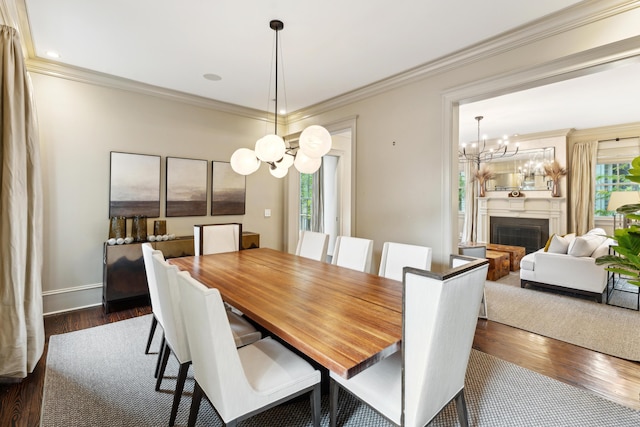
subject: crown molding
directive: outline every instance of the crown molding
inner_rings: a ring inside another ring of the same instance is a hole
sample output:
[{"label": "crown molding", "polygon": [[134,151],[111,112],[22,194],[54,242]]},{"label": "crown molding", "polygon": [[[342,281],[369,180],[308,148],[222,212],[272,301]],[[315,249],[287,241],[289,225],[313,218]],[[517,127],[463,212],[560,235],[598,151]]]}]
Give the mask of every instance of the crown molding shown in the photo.
[{"label": "crown molding", "polygon": [[219,101],[147,84],[81,68],[64,65],[41,59],[26,59],[26,66],[28,71],[78,82],[138,93],[196,106],[228,113],[253,119],[273,122],[273,115],[266,112]]},{"label": "crown molding", "polygon": [[[559,11],[503,34],[476,44],[462,50],[396,75],[289,114],[286,119],[286,123],[294,123],[349,104],[368,98],[422,79],[482,60],[555,35],[576,28],[640,7],[640,0],[588,0]],[[76,81],[140,93],[260,120],[273,121],[273,115],[266,112],[167,89],[70,66],[63,66],[51,61],[35,57],[26,10],[25,0],[0,0],[0,16],[11,15],[20,34],[26,58],[27,70],[34,72]]]},{"label": "crown molding", "polygon": [[296,112],[289,114],[289,120],[293,123],[385,92],[422,79],[467,65],[553,36],[640,7],[640,0],[590,0],[567,8],[496,37],[484,41],[444,57],[375,83],[338,96]]}]

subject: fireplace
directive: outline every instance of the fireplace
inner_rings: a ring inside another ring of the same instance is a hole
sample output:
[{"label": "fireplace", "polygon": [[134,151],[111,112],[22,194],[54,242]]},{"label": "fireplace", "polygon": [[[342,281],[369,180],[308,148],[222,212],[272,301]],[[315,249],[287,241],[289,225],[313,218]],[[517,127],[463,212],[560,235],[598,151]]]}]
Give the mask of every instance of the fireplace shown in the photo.
[{"label": "fireplace", "polygon": [[549,219],[513,217],[506,217],[490,216],[490,243],[500,244],[525,247],[527,254],[535,251],[543,247],[549,237]]},{"label": "fireplace", "polygon": [[[505,241],[512,245],[525,247],[528,254],[544,246],[550,235],[557,234],[567,234],[566,199],[562,197],[526,196],[517,197],[497,196],[478,197],[477,241],[495,243]],[[510,221],[499,227],[499,231],[494,231],[496,218],[498,222]]]}]

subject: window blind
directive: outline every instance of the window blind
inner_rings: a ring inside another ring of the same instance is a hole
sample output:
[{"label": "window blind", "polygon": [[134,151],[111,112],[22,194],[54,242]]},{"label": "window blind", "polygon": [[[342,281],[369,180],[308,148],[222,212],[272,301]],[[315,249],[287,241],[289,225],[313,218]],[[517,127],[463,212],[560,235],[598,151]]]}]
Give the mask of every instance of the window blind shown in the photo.
[{"label": "window blind", "polygon": [[630,162],[636,157],[640,156],[640,137],[631,137],[629,138],[625,138],[610,140],[599,141],[597,155],[597,163],[623,163]]}]

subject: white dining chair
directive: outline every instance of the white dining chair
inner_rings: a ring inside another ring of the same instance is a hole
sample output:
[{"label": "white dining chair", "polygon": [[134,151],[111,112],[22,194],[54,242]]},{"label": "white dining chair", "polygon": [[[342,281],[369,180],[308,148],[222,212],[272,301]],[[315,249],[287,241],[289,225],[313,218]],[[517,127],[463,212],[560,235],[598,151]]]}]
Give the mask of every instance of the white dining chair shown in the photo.
[{"label": "white dining chair", "polygon": [[304,257],[324,262],[326,262],[328,249],[329,235],[327,234],[316,232],[300,230],[298,242],[295,254]]},{"label": "white dining chair", "polygon": [[274,339],[268,337],[236,350],[220,293],[217,289],[207,288],[185,272],[179,272],[178,279],[184,317],[193,364],[195,383],[188,425],[194,427],[203,395],[205,395],[226,426],[236,426],[239,421],[301,395],[309,393],[311,402],[311,416],[314,427],[320,426],[320,386],[321,374],[307,362]]},{"label": "white dining chair", "polygon": [[472,246],[459,246],[458,251],[460,255],[468,256],[478,258],[486,258],[486,254],[487,248],[483,245],[476,245]]},{"label": "white dining chair", "polygon": [[164,321],[158,297],[158,293],[155,273],[152,258],[154,254],[162,254],[161,251],[153,249],[150,243],[144,243],[141,245],[146,276],[149,292],[152,311],[152,319],[151,326],[145,350],[145,354],[149,354],[150,348],[157,327],[159,324],[162,331],[162,336],[154,377],[157,378],[159,371],[161,356],[161,351],[164,346],[165,341],[164,330]]},{"label": "white dining chair", "polygon": [[332,260],[332,264],[360,271],[370,273],[371,268],[373,245],[373,240],[346,236],[337,236]]},{"label": "white dining chair", "polygon": [[196,256],[203,255],[237,251],[241,249],[242,224],[238,223],[229,223],[225,224],[208,224],[194,225],[194,253]]},{"label": "white dining chair", "polygon": [[[482,247],[485,251],[485,255],[479,256],[474,256],[479,254],[474,252],[473,255],[458,255],[452,254],[450,255],[449,266],[452,268],[461,266],[469,263],[473,261],[477,258],[485,258],[486,254],[486,247]],[[479,311],[478,317],[482,319],[488,319],[488,314],[486,300],[485,287],[483,287],[483,294],[481,304]]]},{"label": "white dining chair", "polygon": [[338,394],[340,389],[348,391],[398,426],[417,427],[426,425],[454,399],[461,426],[468,426],[468,416],[464,395],[464,381],[476,327],[477,317],[488,267],[488,260],[476,259],[467,264],[439,273],[405,267],[403,278],[403,330],[401,350],[348,379],[330,372],[330,427],[336,427],[338,412]]},{"label": "white dining chair", "polygon": [[[173,354],[179,362],[179,369],[169,422],[169,427],[174,425],[186,378],[191,361],[191,355],[184,323],[177,281],[178,268],[167,263],[161,254],[154,254],[152,260],[156,274],[159,301],[162,311],[165,316],[165,344],[162,350],[162,361],[155,388],[157,392],[160,389],[169,356]],[[232,335],[236,346],[247,345],[261,339],[261,333],[254,328],[248,321],[232,312],[226,311],[228,322],[231,326]]]},{"label": "white dining chair", "polygon": [[384,242],[379,271],[379,275],[393,280],[402,281],[403,268],[406,266],[427,270],[431,270],[432,250],[430,247],[391,242]]}]

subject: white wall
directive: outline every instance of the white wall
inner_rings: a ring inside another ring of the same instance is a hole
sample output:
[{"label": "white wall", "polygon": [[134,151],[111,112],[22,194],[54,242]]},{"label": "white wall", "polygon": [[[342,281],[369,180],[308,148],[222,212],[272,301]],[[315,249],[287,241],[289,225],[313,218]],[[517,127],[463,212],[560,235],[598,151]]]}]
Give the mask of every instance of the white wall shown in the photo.
[{"label": "white wall", "polygon": [[[43,284],[45,312],[53,312],[81,306],[99,304],[101,300],[103,243],[108,234],[110,151],[160,155],[162,168],[161,185],[161,215],[164,216],[165,156],[211,160],[228,161],[234,150],[243,146],[250,147],[266,131],[264,122],[154,97],[32,73],[34,93],[39,122],[45,197],[44,261]],[[282,215],[283,195],[282,184],[270,176],[265,167],[247,178],[247,197],[246,216],[232,216],[167,218],[167,231],[179,235],[191,235],[194,223],[242,222],[244,230],[258,232],[261,236],[261,246],[281,249],[283,230]],[[264,208],[272,209],[271,218],[264,218]],[[154,220],[148,219],[150,231]]]}]

